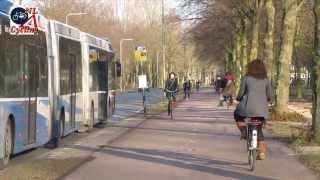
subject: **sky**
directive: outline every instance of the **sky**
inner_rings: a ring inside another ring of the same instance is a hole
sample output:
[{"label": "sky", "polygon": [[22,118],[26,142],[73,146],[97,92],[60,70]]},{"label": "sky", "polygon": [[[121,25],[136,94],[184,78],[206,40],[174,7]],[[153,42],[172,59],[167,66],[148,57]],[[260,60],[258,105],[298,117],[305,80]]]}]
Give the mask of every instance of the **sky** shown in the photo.
[{"label": "sky", "polygon": [[167,3],[170,8],[174,8],[178,7],[179,4],[178,4],[177,0],[167,0]]},{"label": "sky", "polygon": [[[165,13],[168,13],[169,11],[169,9],[176,9],[176,12],[181,15],[183,15],[182,14],[181,10],[179,13],[179,1],[182,1],[180,0],[164,0],[165,4]],[[118,2],[120,6],[118,6],[118,15],[121,19],[126,16],[126,12],[124,10],[125,4],[133,0],[103,0],[107,2],[105,3],[112,2]],[[17,3],[21,1],[23,5],[37,5],[35,2],[43,1],[44,2],[49,0],[10,0],[16,2],[18,2]],[[160,2],[163,0],[148,0],[151,1]],[[92,0],[90,1],[94,1],[96,0]],[[159,11],[161,12],[160,8]],[[102,1],[100,0],[99,0],[100,2]],[[67,1],[69,0],[65,0]],[[39,3],[38,5],[40,5]]]}]

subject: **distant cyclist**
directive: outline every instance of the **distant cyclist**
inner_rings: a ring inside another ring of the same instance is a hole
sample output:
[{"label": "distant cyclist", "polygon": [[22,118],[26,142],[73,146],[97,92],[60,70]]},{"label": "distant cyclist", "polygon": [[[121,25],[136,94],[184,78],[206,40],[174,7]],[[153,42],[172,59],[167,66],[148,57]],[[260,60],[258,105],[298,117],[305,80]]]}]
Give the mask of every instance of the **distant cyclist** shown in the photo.
[{"label": "distant cyclist", "polygon": [[[177,92],[179,91],[178,81],[176,77],[176,74],[174,72],[170,72],[172,73],[169,73],[169,78],[167,80],[165,84],[165,88],[164,90],[166,94],[166,96],[168,99],[168,101],[171,97],[172,95],[173,101],[173,105],[174,103],[173,107],[175,107],[176,99]],[[168,103],[168,115],[170,115],[170,106]]]},{"label": "distant cyclist", "polygon": [[197,80],[196,84],[196,88],[199,93],[200,88],[200,84],[201,84],[200,80]]},{"label": "distant cyclist", "polygon": [[[237,123],[237,125],[241,133],[241,138],[246,138],[246,125],[245,118],[253,118],[260,121],[263,125],[268,116],[268,102],[273,102],[273,93],[270,81],[268,80],[266,68],[262,60],[254,60],[248,64],[247,73],[243,78],[241,82],[240,89],[237,98],[238,101],[240,101],[234,113],[234,117]],[[265,159],[266,146],[264,141],[264,137],[262,129],[262,126],[258,126],[258,159],[262,160]]]},{"label": "distant cyclist", "polygon": [[191,82],[191,80],[187,79],[186,80],[183,85],[185,97],[184,95],[185,100],[186,99],[190,99],[192,85]]},{"label": "distant cyclist", "polygon": [[224,86],[224,80],[221,76],[217,76],[217,80],[215,82],[215,87],[217,94],[223,93],[222,92],[222,91],[224,87],[223,84]]},{"label": "distant cyclist", "polygon": [[234,80],[232,74],[229,72],[228,72],[225,77],[225,86],[222,92],[223,96],[223,101],[225,101],[225,102],[230,104],[231,106],[233,103],[233,97],[235,89]]}]

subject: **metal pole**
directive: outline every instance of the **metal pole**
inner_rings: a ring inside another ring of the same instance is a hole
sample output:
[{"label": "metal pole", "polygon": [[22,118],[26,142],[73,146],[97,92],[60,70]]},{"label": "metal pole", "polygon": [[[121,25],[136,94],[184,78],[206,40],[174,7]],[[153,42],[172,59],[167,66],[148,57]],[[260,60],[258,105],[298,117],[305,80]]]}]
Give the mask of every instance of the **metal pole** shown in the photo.
[{"label": "metal pole", "polygon": [[68,26],[68,21],[69,13],[66,17],[66,21],[65,21]]},{"label": "metal pole", "polygon": [[158,88],[159,86],[159,52],[157,52],[157,56],[156,63],[157,63],[156,65],[156,69],[157,77],[156,75],[157,80],[156,83]]},{"label": "metal pole", "polygon": [[120,42],[120,56],[121,70],[122,71],[120,79],[120,87],[122,93],[123,91],[123,81],[124,71],[124,67],[122,57],[122,45],[123,39],[121,39]]},{"label": "metal pole", "polygon": [[164,0],[162,0],[162,50],[163,66],[163,86],[165,85],[166,75],[166,64],[165,49],[165,29],[164,25],[165,27],[164,16]]}]

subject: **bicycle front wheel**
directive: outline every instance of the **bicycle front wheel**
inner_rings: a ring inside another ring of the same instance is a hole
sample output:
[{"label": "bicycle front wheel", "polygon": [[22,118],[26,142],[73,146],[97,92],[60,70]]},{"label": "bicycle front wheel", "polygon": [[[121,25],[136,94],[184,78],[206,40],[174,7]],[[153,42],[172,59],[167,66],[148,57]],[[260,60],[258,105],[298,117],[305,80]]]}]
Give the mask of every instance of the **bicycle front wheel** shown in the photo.
[{"label": "bicycle front wheel", "polygon": [[249,150],[249,158],[248,156],[250,169],[252,171],[254,171],[255,167],[255,165],[257,154],[257,150],[255,149],[251,149],[253,150]]}]

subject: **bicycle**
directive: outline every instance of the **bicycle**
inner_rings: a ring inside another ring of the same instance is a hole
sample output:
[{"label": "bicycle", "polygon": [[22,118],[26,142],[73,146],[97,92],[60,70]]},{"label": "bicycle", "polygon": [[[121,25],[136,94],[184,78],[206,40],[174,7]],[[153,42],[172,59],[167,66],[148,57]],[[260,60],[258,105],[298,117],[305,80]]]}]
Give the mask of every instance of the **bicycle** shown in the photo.
[{"label": "bicycle", "polygon": [[229,107],[232,106],[232,97],[230,96],[225,96],[224,98],[224,102],[225,101],[227,105],[227,109],[231,108]]},{"label": "bicycle", "polygon": [[251,171],[254,171],[255,167],[255,162],[257,157],[258,143],[258,127],[262,125],[261,121],[254,119],[256,118],[251,118],[249,122],[247,122],[247,145],[248,157],[248,161],[250,168]]},{"label": "bicycle", "polygon": [[230,109],[230,105],[231,107],[233,103],[232,102],[232,97],[230,96],[225,96],[221,94],[220,97],[219,101],[219,105],[217,106],[221,107],[225,106],[224,105],[225,102],[227,106],[227,109]]},{"label": "bicycle", "polygon": [[184,93],[185,93],[184,98],[185,99],[187,100],[190,99],[191,95],[191,90],[187,89],[186,89]]},{"label": "bicycle", "polygon": [[169,115],[171,116],[171,119],[173,119],[173,107],[174,95],[175,91],[171,91],[167,90],[167,93],[169,93],[168,104]]}]

